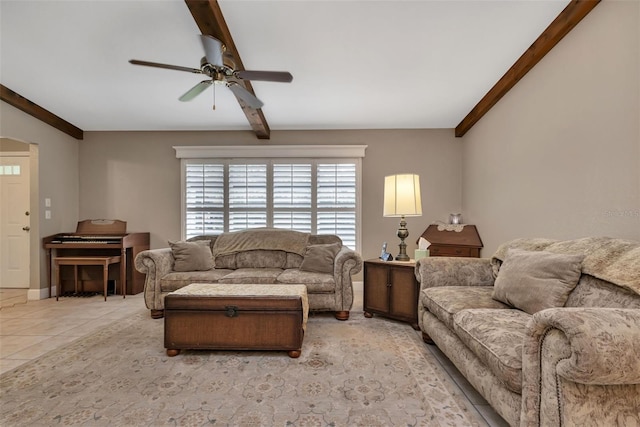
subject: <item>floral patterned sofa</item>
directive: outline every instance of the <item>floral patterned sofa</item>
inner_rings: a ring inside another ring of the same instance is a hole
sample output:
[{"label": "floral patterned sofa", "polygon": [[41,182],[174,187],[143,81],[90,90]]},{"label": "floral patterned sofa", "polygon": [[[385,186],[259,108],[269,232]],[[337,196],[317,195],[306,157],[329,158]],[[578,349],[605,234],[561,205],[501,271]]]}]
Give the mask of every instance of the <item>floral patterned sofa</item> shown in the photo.
[{"label": "floral patterned sofa", "polygon": [[267,284],[306,284],[310,311],[333,311],[338,320],[347,320],[353,301],[352,276],[362,270],[362,260],[360,255],[343,244],[340,238],[334,235],[316,235],[289,230],[269,228],[258,228],[229,233],[194,237],[185,242],[169,242],[171,247],[144,251],[138,254],[135,260],[136,269],[146,275],[144,291],[145,303],[153,318],[162,318],[164,314],[164,298],[168,293],[193,283]]},{"label": "floral patterned sofa", "polygon": [[592,425],[621,426],[640,425],[640,242],[607,238],[585,238],[576,240],[518,239],[502,245],[491,259],[431,257],[419,260],[416,266],[416,276],[422,285],[419,300],[419,324],[426,342],[436,344],[496,411],[512,426],[549,426]]}]

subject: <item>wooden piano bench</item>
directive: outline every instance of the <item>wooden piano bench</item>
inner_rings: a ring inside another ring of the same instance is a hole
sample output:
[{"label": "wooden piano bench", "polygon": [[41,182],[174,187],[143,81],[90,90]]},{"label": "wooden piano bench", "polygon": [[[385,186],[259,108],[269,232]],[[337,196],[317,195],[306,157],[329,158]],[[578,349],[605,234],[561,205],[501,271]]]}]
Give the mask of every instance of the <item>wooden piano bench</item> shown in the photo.
[{"label": "wooden piano bench", "polygon": [[[58,301],[61,287],[60,265],[70,265],[74,266],[74,287],[76,294],[78,291],[78,265],[98,265],[103,266],[104,298],[107,302],[107,290],[109,265],[116,264],[121,262],[121,256],[81,256],[77,257],[54,257],[54,261],[57,281],[56,294],[56,301]],[[124,282],[121,281],[121,287],[123,298],[125,298]]]}]

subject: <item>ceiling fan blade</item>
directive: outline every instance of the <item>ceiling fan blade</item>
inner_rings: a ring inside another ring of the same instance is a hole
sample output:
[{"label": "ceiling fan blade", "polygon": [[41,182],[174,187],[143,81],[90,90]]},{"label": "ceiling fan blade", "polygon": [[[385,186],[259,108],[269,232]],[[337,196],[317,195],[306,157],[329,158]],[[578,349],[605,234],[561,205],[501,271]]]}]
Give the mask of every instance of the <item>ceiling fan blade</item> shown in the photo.
[{"label": "ceiling fan blade", "polygon": [[132,59],[133,60],[129,60],[130,64],[145,66],[161,68],[188,72],[201,74],[203,72],[199,69],[179,66],[167,64],[158,63],[154,62],[144,61]]},{"label": "ceiling fan blade", "polygon": [[211,36],[207,35],[200,35],[201,39],[205,53],[206,58],[209,64],[220,67],[224,66],[223,59],[223,44],[217,39]]},{"label": "ceiling fan blade", "polygon": [[228,82],[227,86],[234,94],[238,98],[245,102],[249,106],[254,109],[259,109],[265,104],[261,101],[241,85],[235,82]]},{"label": "ceiling fan blade", "polygon": [[180,97],[179,100],[183,102],[191,101],[210,86],[214,83],[212,80],[204,80],[197,84]]},{"label": "ceiling fan blade", "polygon": [[234,72],[235,76],[242,79],[260,81],[285,82],[291,82],[293,78],[290,72],[270,71],[241,70]]}]

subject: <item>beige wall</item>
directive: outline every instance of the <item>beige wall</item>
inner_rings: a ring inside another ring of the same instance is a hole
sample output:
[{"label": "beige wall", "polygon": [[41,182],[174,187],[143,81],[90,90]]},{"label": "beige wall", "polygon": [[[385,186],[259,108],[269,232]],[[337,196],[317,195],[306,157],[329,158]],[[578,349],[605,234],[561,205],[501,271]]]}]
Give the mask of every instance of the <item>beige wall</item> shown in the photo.
[{"label": "beige wall", "polygon": [[[0,102],[0,137],[9,138],[37,145],[37,150],[31,150],[32,156],[37,156],[37,183],[32,182],[32,189],[38,196],[32,203],[32,240],[31,245],[35,255],[32,264],[32,289],[48,287],[46,275],[44,252],[41,248],[42,237],[64,231],[74,231],[78,220],[79,198],[78,146],[81,142],[30,116],[4,102]],[[44,198],[50,198],[52,202],[51,210],[52,217],[49,221],[44,218]]]},{"label": "beige wall", "polygon": [[9,138],[0,137],[0,153],[25,152],[29,152],[29,146],[30,144],[13,139]]},{"label": "beige wall", "polygon": [[450,212],[459,210],[461,206],[461,141],[454,138],[452,130],[350,130],[346,131],[273,131],[269,142],[257,140],[252,132],[88,132],[80,146],[80,218],[114,218],[126,220],[130,231],[150,231],[152,247],[166,247],[168,239],[181,238],[180,181],[180,162],[171,146],[182,145],[222,145],[359,144],[368,146],[363,161],[362,254],[364,258],[379,257],[381,242],[387,241],[393,254],[397,254],[399,239],[395,236],[400,219],[382,217],[382,188],[385,175],[404,172],[418,173],[421,177],[423,200],[423,217],[407,218],[409,231],[408,251],[415,249],[415,239],[434,220],[445,220]]},{"label": "beige wall", "polygon": [[574,238],[595,235],[602,235],[640,240],[640,9],[640,2],[603,1],[489,112],[463,139],[463,212],[465,220],[477,224],[485,245],[484,256],[489,256],[501,242],[518,237]]}]

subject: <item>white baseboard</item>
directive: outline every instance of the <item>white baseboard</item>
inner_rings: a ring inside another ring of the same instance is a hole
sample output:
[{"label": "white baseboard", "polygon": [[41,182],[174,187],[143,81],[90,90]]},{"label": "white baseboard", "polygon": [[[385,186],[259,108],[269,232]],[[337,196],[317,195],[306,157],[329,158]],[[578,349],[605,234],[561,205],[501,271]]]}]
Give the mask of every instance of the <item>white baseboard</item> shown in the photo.
[{"label": "white baseboard", "polygon": [[[49,289],[47,288],[42,288],[40,289],[29,289],[27,294],[28,300],[38,300],[45,299],[49,298]],[[56,286],[52,286],[52,295],[55,295],[56,291]]]}]

